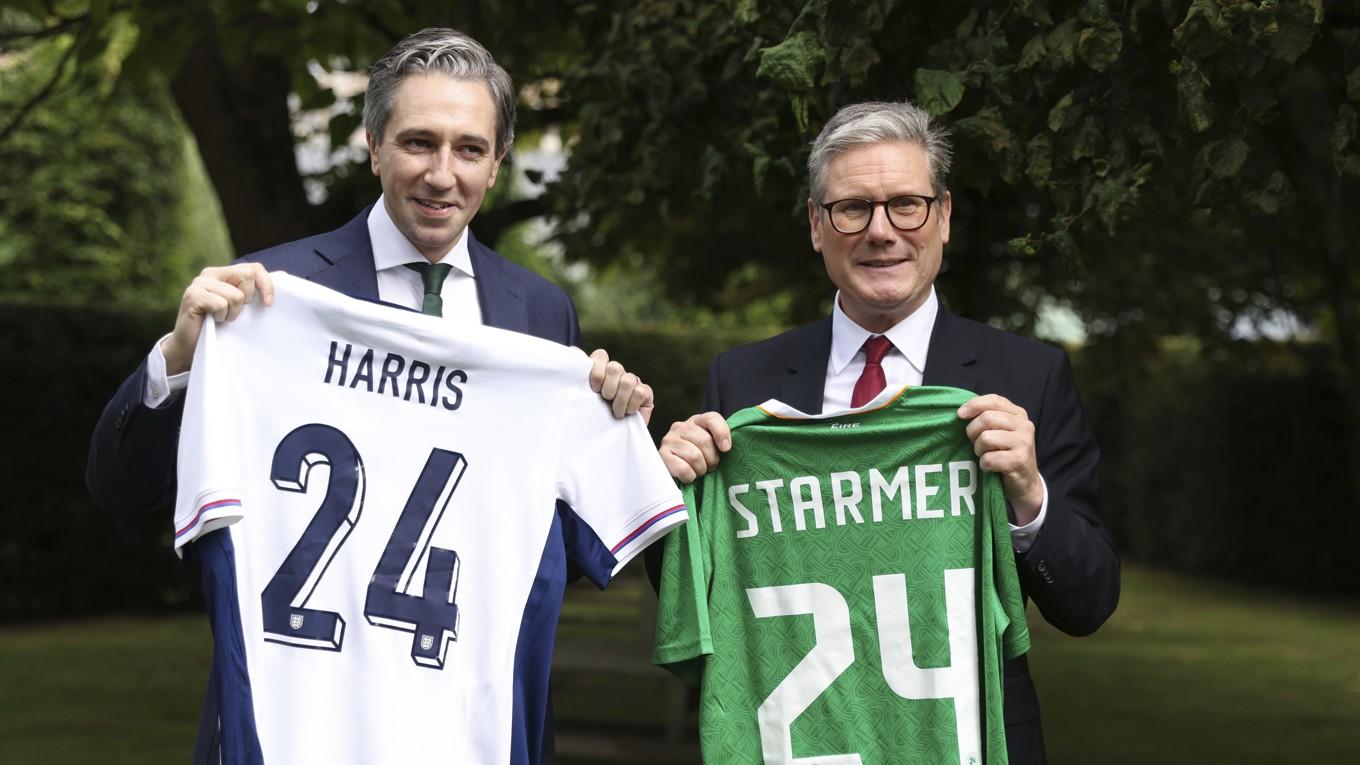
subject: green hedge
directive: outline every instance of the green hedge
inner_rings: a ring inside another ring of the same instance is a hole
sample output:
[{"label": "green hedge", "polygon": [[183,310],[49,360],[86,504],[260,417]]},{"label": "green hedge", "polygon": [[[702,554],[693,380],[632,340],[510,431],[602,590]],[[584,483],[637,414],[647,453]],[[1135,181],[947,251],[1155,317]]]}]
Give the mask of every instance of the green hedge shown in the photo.
[{"label": "green hedge", "polygon": [[[1202,357],[1184,348],[1169,349],[1150,364],[1132,364],[1113,347],[1094,346],[1075,356],[1082,391],[1105,453],[1103,484],[1107,518],[1125,557],[1194,572],[1317,591],[1360,594],[1351,549],[1360,534],[1360,516],[1349,493],[1344,448],[1350,437],[1338,414],[1343,410],[1321,349],[1306,345],[1241,344]],[[172,554],[167,517],[111,517],[92,509],[84,490],[83,473],[90,430],[108,397],[174,318],[168,311],[120,312],[58,307],[0,305],[0,391],[16,410],[4,425],[3,481],[7,490],[0,520],[0,622],[179,607],[196,599],[197,583]],[[588,329],[587,347],[603,347],[656,389],[658,403],[651,430],[658,440],[672,422],[698,410],[709,361],[717,351],[762,335],[760,331],[721,333],[660,330]]]},{"label": "green hedge", "polygon": [[1241,342],[1200,354],[1192,343],[1169,347],[1147,365],[1129,363],[1118,348],[1093,346],[1077,357],[1079,380],[1104,453],[1102,487],[1106,516],[1126,557],[1187,572],[1322,593],[1360,594],[1354,547],[1360,535],[1360,518],[1346,454],[1353,437],[1327,349],[1321,345]]},{"label": "green hedge", "polygon": [[0,305],[0,396],[13,407],[4,424],[4,453],[0,461],[0,483],[6,490],[0,510],[0,621],[21,618],[65,618],[96,612],[152,609],[187,602],[195,586],[171,551],[167,518],[109,516],[93,510],[84,488],[83,477],[91,428],[111,394],[174,318],[163,312],[120,312],[27,305]]},{"label": "green hedge", "polygon": [[694,332],[681,328],[632,331],[614,328],[588,328],[583,331],[585,349],[606,348],[611,356],[652,386],[657,404],[648,428],[658,443],[668,430],[671,423],[697,413],[702,404],[709,364],[716,354],[731,347],[767,337],[774,331],[714,331]]}]

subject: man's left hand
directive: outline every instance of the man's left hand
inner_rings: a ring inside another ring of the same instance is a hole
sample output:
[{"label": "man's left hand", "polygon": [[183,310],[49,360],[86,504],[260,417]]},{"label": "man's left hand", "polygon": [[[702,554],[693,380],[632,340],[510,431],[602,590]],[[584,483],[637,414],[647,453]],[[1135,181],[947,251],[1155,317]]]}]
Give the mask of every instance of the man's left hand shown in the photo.
[{"label": "man's left hand", "polygon": [[969,421],[966,430],[983,470],[1000,474],[1003,484],[1004,495],[1014,509],[1018,526],[1025,526],[1036,518],[1042,505],[1044,488],[1037,465],[1035,446],[1035,428],[1026,411],[1002,396],[992,394],[975,397],[958,409],[958,417]]},{"label": "man's left hand", "polygon": [[627,372],[619,362],[610,360],[608,353],[602,349],[597,349],[590,354],[592,365],[590,376],[590,382],[593,390],[600,394],[603,399],[611,403],[614,417],[619,419],[636,412],[642,416],[644,423],[649,422],[654,406],[653,392],[650,386],[642,382],[636,374]]}]

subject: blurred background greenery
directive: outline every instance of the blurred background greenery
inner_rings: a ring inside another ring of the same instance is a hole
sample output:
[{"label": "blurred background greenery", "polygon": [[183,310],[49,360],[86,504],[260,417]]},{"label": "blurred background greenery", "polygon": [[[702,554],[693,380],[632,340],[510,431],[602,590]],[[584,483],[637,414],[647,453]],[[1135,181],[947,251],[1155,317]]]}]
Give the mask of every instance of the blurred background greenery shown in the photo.
[{"label": "blurred background greenery", "polygon": [[[832,292],[806,234],[803,170],[808,141],[839,105],[856,100],[913,98],[954,129],[954,230],[938,289],[956,312],[1069,346],[1103,450],[1105,515],[1130,569],[1121,611],[1096,637],[1074,640],[1040,630],[1033,655],[1054,762],[1272,762],[1341,757],[1360,749],[1360,608],[1360,253],[1360,2],[1308,0],[1021,0],[930,5],[889,0],[673,0],[425,3],[379,0],[0,0],[0,397],[26,403],[4,423],[0,529],[0,762],[167,761],[185,756],[205,678],[208,634],[196,609],[196,581],[170,554],[166,518],[109,519],[90,508],[80,479],[90,426],[115,386],[170,324],[182,286],[203,266],[339,224],[377,197],[358,129],[365,67],[405,33],[430,25],[456,25],[483,41],[522,86],[512,183],[500,184],[472,226],[482,240],[564,285],[578,302],[590,345],[605,346],[658,390],[654,435],[696,410],[713,353],[827,312]],[[693,762],[683,700],[665,675],[645,666],[649,597],[635,577],[600,595],[573,588],[564,622],[556,681],[563,748],[580,762]]]}]

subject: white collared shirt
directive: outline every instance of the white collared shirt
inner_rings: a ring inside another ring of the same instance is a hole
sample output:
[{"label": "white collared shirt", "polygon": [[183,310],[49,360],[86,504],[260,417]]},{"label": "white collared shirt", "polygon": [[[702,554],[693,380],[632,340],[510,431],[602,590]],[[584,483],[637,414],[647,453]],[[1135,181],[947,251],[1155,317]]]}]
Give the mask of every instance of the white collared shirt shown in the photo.
[{"label": "white collared shirt", "polygon": [[[932,286],[926,301],[921,307],[881,334],[891,341],[892,347],[881,361],[887,389],[893,390],[922,384],[931,336],[939,308],[938,299]],[[841,309],[839,291],[833,304],[831,349],[827,367],[822,412],[832,412],[850,409],[854,387],[864,368],[866,358],[863,346],[866,340],[874,334],[856,323]],[[1035,520],[1024,526],[1010,525],[1013,545],[1018,552],[1025,552],[1030,548],[1045,519],[1048,500],[1047,486],[1044,481],[1044,496],[1039,513]]]},{"label": "white collared shirt", "polygon": [[[367,225],[372,245],[380,301],[420,310],[423,302],[424,288],[420,274],[403,266],[408,263],[429,262],[394,224],[385,207],[384,200],[381,196],[368,215]],[[452,268],[441,289],[444,319],[482,324],[474,273],[469,250],[469,237],[465,230],[449,252],[435,262],[448,263]]]},{"label": "white collared shirt", "polygon": [[[420,311],[423,303],[424,289],[420,274],[403,266],[407,263],[428,262],[396,226],[390,218],[381,195],[370,212],[367,223],[375,265],[379,300]],[[469,240],[466,228],[450,251],[437,262],[445,262],[453,266],[441,289],[444,319],[457,322],[482,323],[474,273],[470,257]],[[152,409],[162,406],[173,396],[187,388],[190,371],[168,377],[161,345],[163,337],[156,342],[147,358],[147,371],[142,404]]]},{"label": "white collared shirt", "polygon": [[[932,287],[925,304],[882,334],[890,340],[893,346],[881,361],[888,389],[896,389],[906,386],[916,386],[922,383],[931,334],[938,311],[938,300]],[[832,412],[851,408],[853,389],[865,366],[864,342],[874,334],[860,326],[846,315],[840,305],[838,292],[833,305],[831,350],[827,369],[822,412]]]}]

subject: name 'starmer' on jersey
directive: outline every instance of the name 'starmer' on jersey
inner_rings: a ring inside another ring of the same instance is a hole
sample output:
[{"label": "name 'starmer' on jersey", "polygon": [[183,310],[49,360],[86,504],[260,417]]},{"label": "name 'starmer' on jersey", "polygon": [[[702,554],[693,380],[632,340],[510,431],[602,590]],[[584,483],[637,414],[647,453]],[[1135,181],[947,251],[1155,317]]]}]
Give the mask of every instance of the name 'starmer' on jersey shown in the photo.
[{"label": "name 'starmer' on jersey", "polygon": [[[825,476],[800,476],[789,479],[773,478],[728,486],[727,502],[743,519],[745,527],[736,530],[737,539],[753,538],[762,533],[781,533],[787,528],[785,522],[791,515],[794,531],[807,531],[809,513],[814,529],[825,529],[828,524],[828,510],[824,501],[824,487],[829,488],[830,512],[837,527],[849,524],[883,523],[885,509],[904,520],[957,518],[966,510],[971,515],[976,514],[975,497],[978,486],[978,467],[976,462],[969,460],[935,464],[905,465],[883,472],[874,467],[864,471],[837,471]],[[761,525],[761,518],[769,518],[768,527]]]}]

